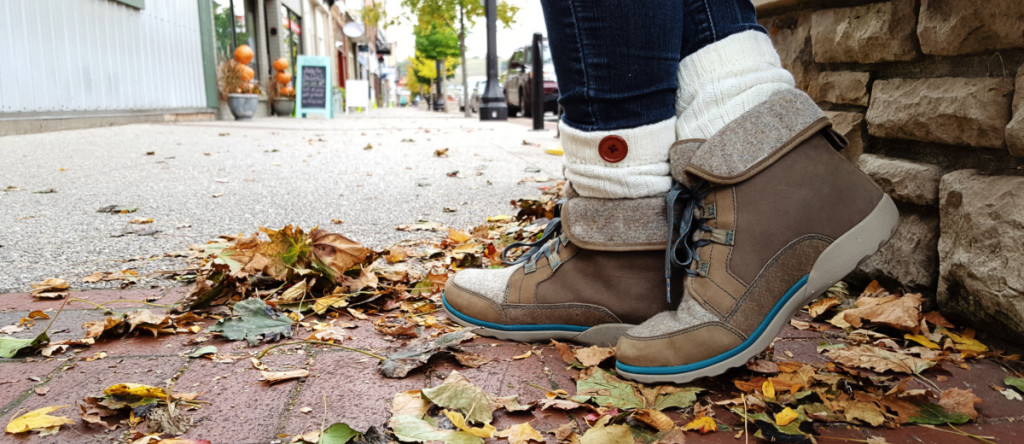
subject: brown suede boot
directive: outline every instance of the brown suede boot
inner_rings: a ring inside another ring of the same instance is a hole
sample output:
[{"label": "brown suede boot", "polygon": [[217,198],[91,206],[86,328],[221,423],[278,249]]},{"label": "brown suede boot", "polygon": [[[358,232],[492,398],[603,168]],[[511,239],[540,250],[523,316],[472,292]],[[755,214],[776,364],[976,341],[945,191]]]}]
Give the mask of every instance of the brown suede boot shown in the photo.
[{"label": "brown suede boot", "polygon": [[552,221],[544,242],[524,254],[520,263],[501,270],[461,270],[449,281],[443,296],[444,307],[452,319],[465,326],[476,327],[480,335],[520,341],[570,340],[587,344],[612,346],[626,330],[662,311],[673,308],[666,295],[665,260],[667,229],[664,197],[632,199],[605,199],[574,196],[570,186],[570,195],[562,206],[561,217]]},{"label": "brown suede boot", "polygon": [[676,310],[662,313],[627,332],[617,345],[618,374],[643,382],[684,383],[703,376],[713,376],[743,364],[766,348],[795,312],[845,276],[889,238],[899,219],[895,204],[868,177],[835,151],[845,144],[815,103],[801,91],[781,91],[736,119],[706,141],[681,141],[671,149],[672,173],[688,200],[682,203],[684,219],[677,248],[670,249],[678,264],[688,266],[684,297]]}]

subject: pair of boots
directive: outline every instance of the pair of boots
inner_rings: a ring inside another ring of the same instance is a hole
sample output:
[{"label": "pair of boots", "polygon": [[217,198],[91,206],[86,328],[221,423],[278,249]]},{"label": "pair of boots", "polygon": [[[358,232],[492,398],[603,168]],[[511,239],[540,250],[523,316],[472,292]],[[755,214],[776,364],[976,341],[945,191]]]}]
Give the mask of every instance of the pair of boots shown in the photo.
[{"label": "pair of boots", "polygon": [[673,187],[667,196],[635,199],[605,199],[581,197],[570,188],[559,219],[554,220],[544,242],[526,253],[519,264],[500,270],[463,270],[454,276],[445,290],[444,305],[451,318],[464,325],[478,327],[481,335],[521,341],[571,340],[587,344],[616,345],[618,374],[642,382],[686,382],[740,366],[765,349],[795,312],[851,271],[890,237],[899,217],[893,201],[864,174],[835,151],[846,145],[811,99],[798,90],[779,91],[705,140],[683,140],[672,145],[669,156]]}]

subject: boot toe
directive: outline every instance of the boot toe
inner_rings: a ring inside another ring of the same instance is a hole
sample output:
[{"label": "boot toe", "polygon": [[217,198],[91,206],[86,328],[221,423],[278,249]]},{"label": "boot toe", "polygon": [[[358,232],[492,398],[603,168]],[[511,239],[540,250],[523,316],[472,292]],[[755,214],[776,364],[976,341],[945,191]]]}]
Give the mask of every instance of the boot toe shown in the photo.
[{"label": "boot toe", "polygon": [[454,275],[446,286],[443,298],[445,309],[456,318],[472,324],[479,325],[480,321],[490,323],[503,324],[500,306],[504,301],[508,279],[517,267],[510,267],[505,269],[495,270],[485,270],[473,269],[461,270]]}]

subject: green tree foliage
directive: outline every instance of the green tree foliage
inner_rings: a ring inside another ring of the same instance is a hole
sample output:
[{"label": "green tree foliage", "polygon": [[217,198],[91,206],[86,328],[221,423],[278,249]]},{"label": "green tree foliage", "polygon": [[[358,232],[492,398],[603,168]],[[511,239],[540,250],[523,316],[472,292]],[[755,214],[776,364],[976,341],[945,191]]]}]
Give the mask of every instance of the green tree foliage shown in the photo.
[{"label": "green tree foliage", "polygon": [[[466,77],[465,43],[468,31],[475,24],[477,19],[483,18],[485,13],[481,0],[403,0],[402,4],[417,19],[417,50],[420,50],[419,37],[420,33],[428,33],[432,30],[448,30],[456,34],[457,41],[458,55],[461,61],[462,71],[464,103],[468,103],[469,90]],[[515,15],[520,8],[510,4],[506,1],[498,1],[496,13],[498,21],[507,27],[514,23]],[[468,117],[470,112],[467,106],[465,113]]]}]

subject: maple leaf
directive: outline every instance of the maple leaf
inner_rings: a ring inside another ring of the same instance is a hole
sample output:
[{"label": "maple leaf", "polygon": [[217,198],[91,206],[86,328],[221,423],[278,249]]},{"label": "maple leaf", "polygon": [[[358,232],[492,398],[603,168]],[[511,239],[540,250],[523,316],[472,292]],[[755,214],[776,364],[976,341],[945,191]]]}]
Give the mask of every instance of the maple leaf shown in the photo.
[{"label": "maple leaf", "polygon": [[291,337],[291,328],[293,321],[286,316],[280,315],[260,299],[247,299],[237,303],[232,307],[236,318],[223,318],[209,328],[209,331],[219,333],[229,340],[240,340],[244,339],[251,345],[256,345],[261,339],[276,340],[281,337]]},{"label": "maple leaf", "polygon": [[58,428],[62,425],[67,425],[74,424],[74,421],[69,418],[62,416],[53,416],[48,414],[52,412],[68,406],[69,405],[63,405],[59,406],[51,406],[45,407],[31,411],[11,420],[5,428],[5,432],[12,434],[22,433],[30,431],[41,431],[55,427]]},{"label": "maple leaf", "polygon": [[861,327],[864,320],[878,324],[888,326],[902,331],[915,332],[918,328],[922,298],[921,294],[908,294],[903,296],[890,295],[882,297],[861,297],[856,301],[857,308],[849,309],[842,312],[843,319],[854,327]]}]

